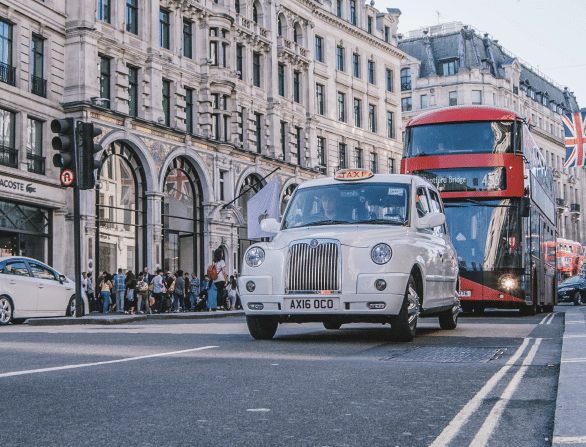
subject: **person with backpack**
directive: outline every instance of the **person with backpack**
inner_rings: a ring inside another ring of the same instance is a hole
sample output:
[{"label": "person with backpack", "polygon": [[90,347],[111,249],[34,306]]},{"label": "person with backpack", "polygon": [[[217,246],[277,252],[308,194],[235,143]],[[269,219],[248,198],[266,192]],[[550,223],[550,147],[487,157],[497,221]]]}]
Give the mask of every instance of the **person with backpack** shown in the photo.
[{"label": "person with backpack", "polygon": [[200,281],[197,277],[195,272],[191,274],[191,279],[189,282],[189,296],[190,310],[194,311],[198,303],[198,297],[200,290]]},{"label": "person with backpack", "polygon": [[213,263],[208,270],[208,275],[215,286],[217,290],[217,305],[218,309],[223,310],[225,307],[225,299],[224,292],[227,281],[227,277],[225,268],[226,266],[224,259],[224,250],[219,246],[213,253]]},{"label": "person with backpack", "polygon": [[[148,296],[148,285],[143,273],[141,272],[138,277],[136,288],[137,304],[137,313],[151,313]],[[141,310],[142,303],[144,300],[145,312]]]},{"label": "person with backpack", "polygon": [[122,272],[122,268],[118,268],[118,273],[114,276],[113,283],[113,290],[115,301],[113,307],[120,313],[124,313],[125,287],[126,276]]},{"label": "person with backpack", "polygon": [[164,291],[166,291],[166,287],[163,278],[163,272],[162,268],[157,270],[157,275],[152,279],[151,283],[152,289],[152,293],[155,299],[154,308],[155,306],[155,312],[162,313],[162,307]]}]

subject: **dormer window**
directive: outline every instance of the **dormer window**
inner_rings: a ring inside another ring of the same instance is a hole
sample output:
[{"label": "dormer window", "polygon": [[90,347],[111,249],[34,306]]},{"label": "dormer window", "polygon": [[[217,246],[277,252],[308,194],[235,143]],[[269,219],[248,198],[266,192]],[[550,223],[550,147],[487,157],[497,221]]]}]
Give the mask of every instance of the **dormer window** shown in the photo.
[{"label": "dormer window", "polygon": [[443,76],[453,75],[457,73],[458,65],[458,61],[457,59],[453,59],[451,60],[447,60],[442,62],[442,72]]}]

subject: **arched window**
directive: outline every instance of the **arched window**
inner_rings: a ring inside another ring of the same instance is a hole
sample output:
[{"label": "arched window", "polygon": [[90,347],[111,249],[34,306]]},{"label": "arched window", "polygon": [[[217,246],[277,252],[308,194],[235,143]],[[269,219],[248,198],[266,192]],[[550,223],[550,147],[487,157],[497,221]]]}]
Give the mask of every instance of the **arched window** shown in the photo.
[{"label": "arched window", "polygon": [[137,155],[129,145],[122,141],[116,141],[105,150],[103,156],[103,165],[97,175],[100,188],[96,192],[96,272],[107,271],[112,274],[119,268],[136,272],[146,265],[146,212],[145,181],[143,168]]},{"label": "arched window", "polygon": [[205,266],[203,248],[203,198],[201,182],[192,164],[186,158],[178,157],[169,165],[165,176],[164,195],[162,206],[163,242],[163,270],[174,272],[179,269],[189,273],[194,272],[201,278],[204,273]]},{"label": "arched window", "polygon": [[303,34],[301,26],[298,21],[294,24],[293,31],[293,38],[294,42],[300,45],[304,44],[303,43]]},{"label": "arched window", "polygon": [[252,16],[253,14],[253,22],[258,24],[258,13],[257,2],[253,3]]},{"label": "arched window", "polygon": [[282,36],[282,23],[281,16],[278,17],[277,26],[278,36]]}]

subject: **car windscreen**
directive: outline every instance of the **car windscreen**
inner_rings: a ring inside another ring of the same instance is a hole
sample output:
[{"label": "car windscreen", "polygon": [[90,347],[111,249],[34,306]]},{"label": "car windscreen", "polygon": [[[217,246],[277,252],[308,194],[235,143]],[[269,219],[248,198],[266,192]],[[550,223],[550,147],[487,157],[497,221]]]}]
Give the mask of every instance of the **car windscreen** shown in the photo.
[{"label": "car windscreen", "polygon": [[305,226],[347,224],[400,225],[406,224],[409,210],[410,185],[398,183],[343,183],[296,189],[283,219],[282,229]]},{"label": "car windscreen", "polygon": [[581,277],[578,275],[571,277],[563,281],[560,285],[573,285],[578,284],[582,282],[586,281],[586,279]]}]

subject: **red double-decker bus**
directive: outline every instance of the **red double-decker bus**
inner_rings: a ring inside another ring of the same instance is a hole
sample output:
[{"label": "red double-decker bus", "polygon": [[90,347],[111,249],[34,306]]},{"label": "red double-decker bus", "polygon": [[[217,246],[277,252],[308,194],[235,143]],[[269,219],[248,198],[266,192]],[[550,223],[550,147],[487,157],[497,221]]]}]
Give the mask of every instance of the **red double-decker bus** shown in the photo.
[{"label": "red double-decker bus", "polygon": [[522,117],[508,109],[486,106],[460,106],[433,110],[411,119],[406,126],[404,157],[401,163],[401,172],[423,176],[438,188],[443,198],[449,231],[458,255],[460,271],[461,306],[465,312],[483,312],[485,308],[519,308],[523,313],[531,315],[540,310],[551,311],[557,302],[556,285],[556,256],[551,256],[551,246],[555,247],[557,235],[553,176]]}]

